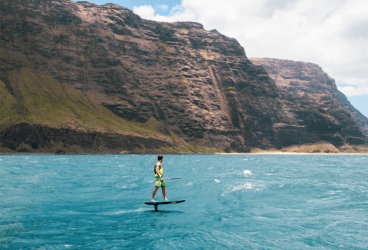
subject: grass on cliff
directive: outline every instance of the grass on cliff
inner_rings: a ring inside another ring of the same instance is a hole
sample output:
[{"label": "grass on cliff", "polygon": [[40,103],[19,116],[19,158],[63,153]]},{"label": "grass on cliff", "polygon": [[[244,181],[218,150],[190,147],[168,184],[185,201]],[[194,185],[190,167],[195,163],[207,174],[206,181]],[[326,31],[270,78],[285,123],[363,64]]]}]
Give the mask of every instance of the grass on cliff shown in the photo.
[{"label": "grass on cliff", "polygon": [[274,149],[262,150],[264,149],[255,148],[251,150],[251,153],[368,153],[368,146],[362,145],[358,146],[354,146],[346,144],[338,148],[331,144],[327,142],[323,143],[309,144],[296,145],[283,148],[280,150]]},{"label": "grass on cliff", "polygon": [[143,124],[131,122],[118,117],[105,107],[98,105],[91,100],[85,97],[80,91],[58,83],[51,77],[41,73],[37,74],[26,68],[19,70],[14,70],[9,72],[7,87],[4,82],[0,81],[0,130],[22,122],[44,125],[55,128],[68,128],[83,132],[116,133],[135,136],[151,137],[159,139],[170,140],[171,136],[165,134],[158,131],[155,127],[148,124]]},{"label": "grass on cliff", "polygon": [[[42,73],[37,74],[26,68],[19,69],[8,72],[7,85],[0,79],[0,130],[3,130],[14,125],[25,122],[31,124],[35,124],[42,125],[54,128],[67,128],[83,132],[115,133],[134,136],[148,137],[166,141],[176,146],[151,150],[142,145],[140,149],[131,149],[137,153],[154,153],[158,152],[167,153],[204,153],[221,152],[221,150],[207,148],[200,146],[193,146],[175,135],[172,131],[165,129],[165,127],[153,117],[145,123],[137,123],[128,121],[118,117],[106,108],[85,97],[80,91],[58,83],[53,78]],[[56,144],[49,149],[50,153],[60,150],[65,152],[76,153],[84,151],[80,148],[66,148],[60,144]],[[24,152],[37,152],[28,146],[23,144],[15,151]],[[0,152],[7,152],[10,151],[0,147]]]},{"label": "grass on cliff", "polygon": [[273,149],[264,150],[256,148],[251,150],[251,153],[341,153],[341,151],[330,143],[319,143],[315,144],[309,144],[295,145],[287,147],[282,148],[281,150]]},{"label": "grass on cliff", "polygon": [[305,153],[338,153],[341,151],[330,143],[318,143],[316,144],[309,144],[297,145],[289,147],[283,148],[281,150],[282,152],[286,152]]}]

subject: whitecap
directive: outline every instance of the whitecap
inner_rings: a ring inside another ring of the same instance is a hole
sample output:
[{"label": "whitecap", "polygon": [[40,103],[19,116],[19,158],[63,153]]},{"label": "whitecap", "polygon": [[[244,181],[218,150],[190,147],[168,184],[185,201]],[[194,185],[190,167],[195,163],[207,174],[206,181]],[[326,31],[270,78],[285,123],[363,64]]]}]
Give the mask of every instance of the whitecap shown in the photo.
[{"label": "whitecap", "polygon": [[249,159],[244,159],[242,160],[247,161]]},{"label": "whitecap", "polygon": [[233,186],[232,189],[232,190],[227,189],[229,190],[224,192],[219,196],[223,196],[231,192],[236,191],[243,190],[252,189],[253,187],[254,186],[250,183],[244,183],[242,184],[237,186]]},{"label": "whitecap", "polygon": [[216,179],[215,178],[214,182],[219,183],[220,181]]},{"label": "whitecap", "polygon": [[244,184],[237,186],[234,187],[233,190],[234,191],[245,189],[252,189],[252,187],[253,187],[251,183],[244,183]]},{"label": "whitecap", "polygon": [[245,176],[250,175],[252,175],[252,172],[249,170],[244,170],[243,173]]}]

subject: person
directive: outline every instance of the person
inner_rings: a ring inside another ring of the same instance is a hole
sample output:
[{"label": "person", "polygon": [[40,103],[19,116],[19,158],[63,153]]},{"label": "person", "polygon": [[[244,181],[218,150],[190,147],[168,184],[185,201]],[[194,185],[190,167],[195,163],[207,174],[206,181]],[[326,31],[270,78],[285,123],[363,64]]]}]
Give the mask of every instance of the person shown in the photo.
[{"label": "person", "polygon": [[154,198],[157,191],[160,186],[162,189],[162,193],[165,201],[167,201],[166,194],[166,188],[165,190],[166,185],[164,180],[162,179],[163,173],[163,168],[162,164],[163,160],[163,156],[161,155],[158,156],[158,161],[155,165],[154,167],[155,179],[155,188],[153,191],[151,201],[155,201]]}]

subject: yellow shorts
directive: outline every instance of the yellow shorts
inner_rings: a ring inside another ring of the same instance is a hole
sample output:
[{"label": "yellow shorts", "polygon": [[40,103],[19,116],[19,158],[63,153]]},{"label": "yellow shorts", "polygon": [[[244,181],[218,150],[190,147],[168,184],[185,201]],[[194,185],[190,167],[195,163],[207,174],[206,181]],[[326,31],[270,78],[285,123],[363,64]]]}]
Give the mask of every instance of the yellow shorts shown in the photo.
[{"label": "yellow shorts", "polygon": [[166,187],[166,184],[163,179],[162,182],[158,176],[155,176],[155,186],[158,187]]}]

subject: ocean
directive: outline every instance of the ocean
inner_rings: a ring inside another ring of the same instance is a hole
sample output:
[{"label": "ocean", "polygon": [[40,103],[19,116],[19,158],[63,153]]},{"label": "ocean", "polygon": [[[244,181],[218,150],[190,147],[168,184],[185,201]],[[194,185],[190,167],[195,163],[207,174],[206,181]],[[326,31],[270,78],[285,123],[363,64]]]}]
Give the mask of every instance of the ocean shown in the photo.
[{"label": "ocean", "polygon": [[[184,203],[158,206],[159,212],[154,212],[154,207],[142,203],[149,201],[154,187],[154,165],[157,161],[157,155],[0,155],[0,249],[368,249],[368,155],[307,155],[285,154],[275,155],[237,154],[233,155],[164,155],[164,178],[181,178],[166,181],[167,198],[171,201],[186,199]],[[163,201],[162,192],[158,189],[155,200]]]}]

